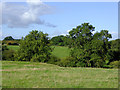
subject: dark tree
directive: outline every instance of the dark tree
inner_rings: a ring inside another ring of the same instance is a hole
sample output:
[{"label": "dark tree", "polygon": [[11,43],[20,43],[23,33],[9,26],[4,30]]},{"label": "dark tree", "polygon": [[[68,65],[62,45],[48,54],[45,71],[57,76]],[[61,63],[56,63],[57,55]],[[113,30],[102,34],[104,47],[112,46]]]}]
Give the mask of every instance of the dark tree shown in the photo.
[{"label": "dark tree", "polygon": [[102,67],[107,64],[109,63],[109,58],[110,54],[109,56],[108,51],[110,47],[110,46],[108,42],[109,38],[111,38],[111,34],[109,34],[107,30],[103,30],[100,32],[98,32],[93,35],[92,32],[93,31],[95,30],[95,27],[94,27],[88,23],[83,23],[82,25],[78,26],[77,27],[72,29],[69,33],[70,34],[71,42],[72,42],[70,46],[71,47],[73,48],[71,52],[71,57],[75,58],[76,60],[77,58],[76,65],[77,66],[85,66],[90,67],[88,66],[93,67]]},{"label": "dark tree", "polygon": [[5,40],[15,40],[11,37],[13,36],[8,36],[3,39]]}]

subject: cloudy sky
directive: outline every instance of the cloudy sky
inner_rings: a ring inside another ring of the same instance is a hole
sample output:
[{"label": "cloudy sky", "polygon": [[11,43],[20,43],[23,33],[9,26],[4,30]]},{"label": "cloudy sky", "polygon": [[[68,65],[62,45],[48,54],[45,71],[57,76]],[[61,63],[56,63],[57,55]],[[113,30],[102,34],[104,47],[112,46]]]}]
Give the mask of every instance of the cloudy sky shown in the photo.
[{"label": "cloudy sky", "polygon": [[[118,37],[118,3],[116,2],[42,2],[38,0],[36,0],[40,2],[29,2],[32,0],[28,0],[24,2],[6,2],[2,3],[2,9],[1,8],[0,9],[0,14],[2,10],[2,14],[1,13],[0,16],[2,15],[2,22],[0,22],[0,23],[2,26],[2,39],[7,36],[13,36],[13,38],[20,38],[23,36],[27,35],[30,31],[35,30],[43,31],[44,33],[48,33],[50,37],[52,37],[58,35],[64,35],[68,34],[68,31],[77,26],[85,22],[89,22],[91,24],[95,27],[95,31],[105,30],[109,30],[109,31],[112,35],[113,38],[111,39],[117,39]],[[1,7],[1,3],[0,2],[0,7]]]}]

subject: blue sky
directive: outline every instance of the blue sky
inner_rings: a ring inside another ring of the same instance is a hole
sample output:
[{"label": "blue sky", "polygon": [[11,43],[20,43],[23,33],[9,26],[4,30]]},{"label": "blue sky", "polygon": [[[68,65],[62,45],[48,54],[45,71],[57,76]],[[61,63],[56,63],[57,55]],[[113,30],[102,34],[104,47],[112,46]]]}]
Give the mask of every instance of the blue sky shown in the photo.
[{"label": "blue sky", "polygon": [[7,36],[12,36],[15,38],[21,38],[21,37],[26,35],[32,30],[39,30],[45,32],[43,33],[48,33],[50,37],[52,37],[58,35],[65,35],[69,33],[67,32],[78,25],[81,25],[82,23],[87,22],[91,24],[95,27],[95,31],[105,30],[109,30],[109,31],[112,35],[113,38],[111,39],[117,39],[118,37],[118,3],[116,2],[46,2],[36,3],[22,2],[24,3],[19,2],[17,3],[4,3],[3,8],[3,14],[2,12],[3,18],[2,33],[2,38],[6,37]]}]

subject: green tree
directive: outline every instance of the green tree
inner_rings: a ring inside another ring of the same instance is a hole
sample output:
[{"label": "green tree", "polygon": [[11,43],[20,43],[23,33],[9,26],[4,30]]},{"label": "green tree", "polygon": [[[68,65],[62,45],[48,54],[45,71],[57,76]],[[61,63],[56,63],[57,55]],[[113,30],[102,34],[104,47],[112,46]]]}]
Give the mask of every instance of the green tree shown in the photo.
[{"label": "green tree", "polygon": [[97,67],[102,67],[107,64],[108,64],[111,56],[108,51],[109,51],[110,47],[110,43],[109,45],[108,41],[111,37],[112,38],[111,34],[109,34],[107,30],[101,30],[101,32],[96,32],[93,36],[93,40],[91,41],[92,43],[91,47],[92,45],[92,52],[90,62],[91,60],[92,65],[96,67],[97,64]]},{"label": "green tree", "polygon": [[64,46],[65,46],[64,40],[64,36],[62,35],[58,36],[56,36],[51,39],[53,45]]},{"label": "green tree", "polygon": [[109,41],[110,47],[109,52],[108,50],[109,56],[110,60],[109,58],[109,63],[115,61],[119,61],[120,59],[120,39],[115,39],[117,40],[113,40]]},{"label": "green tree", "polygon": [[33,30],[35,31],[31,31],[24,39],[23,37],[20,43],[20,48],[17,54],[16,53],[17,60],[26,61],[32,61],[47,62],[50,58],[50,57],[52,49],[50,46],[50,45],[47,35],[48,37],[48,34],[44,34],[44,33],[40,31],[39,33],[37,30]]},{"label": "green tree", "polygon": [[108,52],[110,48],[110,43],[109,45],[108,41],[111,37],[111,33],[110,35],[107,30],[101,30],[101,32],[96,32],[93,36],[92,31],[96,30],[95,29],[95,27],[94,27],[88,23],[83,23],[82,25],[78,26],[77,27],[72,29],[69,33],[70,34],[71,42],[72,42],[70,46],[71,47],[73,48],[71,52],[71,57],[75,58],[76,59],[77,59],[76,65],[78,66],[97,67],[102,67],[107,64],[109,63],[110,53],[108,53]]},{"label": "green tree", "polygon": [[70,46],[70,47],[74,47],[73,48],[71,52],[71,56],[78,60],[79,61],[75,63],[77,63],[77,66],[91,66],[89,61],[90,59],[90,55],[92,51],[91,50],[91,45],[92,35],[93,37],[92,31],[94,31],[95,27],[94,28],[91,24],[90,26],[89,23],[83,23],[82,25],[78,26],[77,27],[72,29],[69,33],[70,35],[71,40],[72,38],[71,42],[72,42]]},{"label": "green tree", "polygon": [[12,36],[8,36],[3,39],[5,40],[14,40]]}]

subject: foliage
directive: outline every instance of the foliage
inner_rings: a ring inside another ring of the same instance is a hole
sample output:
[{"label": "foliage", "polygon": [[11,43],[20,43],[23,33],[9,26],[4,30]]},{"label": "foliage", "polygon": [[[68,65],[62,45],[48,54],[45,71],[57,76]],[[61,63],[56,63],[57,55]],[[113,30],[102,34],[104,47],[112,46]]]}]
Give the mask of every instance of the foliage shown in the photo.
[{"label": "foliage", "polygon": [[116,40],[109,41],[110,47],[111,47],[108,52],[110,54],[111,58],[109,59],[110,61],[111,62],[120,60],[120,39],[116,39]]},{"label": "foliage", "polygon": [[70,34],[70,38],[72,39],[73,44],[72,44],[69,46],[74,48],[71,52],[71,56],[76,59],[77,59],[78,63],[77,62],[77,66],[81,66],[94,67],[104,67],[102,66],[106,64],[110,61],[107,58],[109,57],[107,55],[109,47],[109,43],[108,42],[109,38],[111,38],[111,34],[109,34],[107,30],[101,30],[101,32],[96,32],[93,36],[92,31],[96,30],[95,29],[95,27],[94,27],[88,23],[83,23],[82,25],[78,26],[77,27],[72,29],[69,33]]},{"label": "foliage", "polygon": [[7,46],[2,46],[2,52],[6,50],[8,50]]},{"label": "foliage", "polygon": [[32,61],[47,62],[50,58],[50,57],[52,49],[50,46],[50,45],[47,35],[48,37],[48,34],[44,34],[44,33],[40,31],[39,33],[36,29],[35,31],[31,31],[24,39],[23,37],[20,43],[20,49],[19,49],[17,54],[16,55],[17,60],[24,61]]},{"label": "foliage", "polygon": [[14,40],[12,36],[8,36],[3,39],[5,40]]},{"label": "foliage", "polygon": [[14,50],[9,50],[6,46],[2,46],[2,60],[6,60],[13,61],[14,60],[14,56],[15,52]]},{"label": "foliage", "polygon": [[3,40],[2,43],[2,45],[6,44],[7,45],[19,45],[19,41],[17,40]]},{"label": "foliage", "polygon": [[120,61],[114,61],[110,63],[111,66],[115,68],[120,68]]},{"label": "foliage", "polygon": [[[16,54],[15,55],[16,60],[21,61],[26,61],[41,62],[45,62],[58,65],[60,66],[69,67],[97,67],[110,68],[115,66],[116,64],[117,66],[116,62],[120,60],[120,39],[109,41],[110,38],[112,38],[111,34],[107,31],[109,30],[102,30],[99,32],[95,32],[93,35],[93,31],[95,31],[95,27],[94,27],[88,23],[84,23],[72,29],[69,33],[69,35],[63,36],[64,35],[56,36],[51,39],[47,38],[48,34],[44,34],[43,32],[39,32],[36,30],[29,33],[26,37],[21,39],[19,43],[19,40],[3,40],[3,43],[5,43],[9,45],[12,45],[16,43],[16,41],[18,45],[20,42],[20,48]],[[66,47],[59,47],[61,46],[65,46],[69,47],[69,51]],[[51,46],[53,47],[49,46],[52,44],[53,45],[58,45],[56,46]],[[70,51],[70,55],[68,55],[69,53]],[[112,62],[116,61],[115,63]],[[6,47],[2,48],[5,49],[5,48]],[[54,48],[54,52],[53,50]]]},{"label": "foliage", "polygon": [[47,63],[58,65],[59,61],[60,63],[60,58],[57,57],[53,55],[51,55],[50,59]]},{"label": "foliage", "polygon": [[58,36],[52,37],[51,42],[52,40],[52,45],[62,46],[66,46],[69,45],[68,39],[70,38],[67,36],[59,35],[61,36]]},{"label": "foliage", "polygon": [[64,67],[76,67],[76,60],[72,57],[67,57],[62,59],[61,58],[60,62],[57,63],[57,65]]}]

